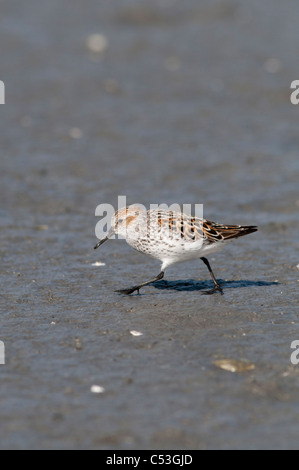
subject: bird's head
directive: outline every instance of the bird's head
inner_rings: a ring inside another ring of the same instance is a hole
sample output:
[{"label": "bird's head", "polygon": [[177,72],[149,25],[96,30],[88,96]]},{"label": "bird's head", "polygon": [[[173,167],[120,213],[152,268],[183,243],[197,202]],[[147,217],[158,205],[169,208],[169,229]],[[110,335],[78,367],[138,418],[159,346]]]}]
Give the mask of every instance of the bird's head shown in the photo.
[{"label": "bird's head", "polygon": [[[135,205],[131,205],[131,206],[123,208],[115,212],[112,217],[111,222],[111,227],[106,237],[99,241],[95,248],[96,250],[103,243],[110,238],[115,234],[122,238],[126,239],[129,230],[131,230],[134,224],[131,224],[137,219],[141,212],[145,212],[139,206]],[[134,230],[138,230],[137,225]]]}]

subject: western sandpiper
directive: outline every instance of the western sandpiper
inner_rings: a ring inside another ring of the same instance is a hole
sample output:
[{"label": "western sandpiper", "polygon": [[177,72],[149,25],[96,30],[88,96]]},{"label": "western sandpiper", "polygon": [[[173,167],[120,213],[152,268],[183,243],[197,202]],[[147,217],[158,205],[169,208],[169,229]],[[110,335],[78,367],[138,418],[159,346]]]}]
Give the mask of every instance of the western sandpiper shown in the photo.
[{"label": "western sandpiper", "polygon": [[202,292],[206,294],[212,294],[218,291],[223,294],[222,288],[216,279],[206,256],[223,248],[229,241],[256,231],[257,226],[237,225],[224,225],[178,212],[155,209],[145,211],[135,204],[115,212],[111,221],[111,228],[106,236],[95,245],[95,250],[116,233],[124,238],[131,247],[162,262],[161,271],[155,278],[135,286],[116,291],[129,295],[143,287],[163,278],[166,268],[176,263],[200,258],[207,267],[214,284],[213,289]]}]

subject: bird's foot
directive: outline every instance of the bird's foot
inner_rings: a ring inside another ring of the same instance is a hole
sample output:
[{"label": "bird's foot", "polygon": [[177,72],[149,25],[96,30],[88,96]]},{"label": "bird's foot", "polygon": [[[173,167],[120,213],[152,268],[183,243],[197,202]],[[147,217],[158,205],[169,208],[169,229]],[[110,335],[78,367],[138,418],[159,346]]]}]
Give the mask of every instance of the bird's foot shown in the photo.
[{"label": "bird's foot", "polygon": [[205,291],[202,291],[201,294],[204,295],[211,295],[217,292],[220,292],[222,296],[224,293],[220,285],[218,284],[216,285],[215,285],[213,289]]},{"label": "bird's foot", "polygon": [[139,295],[139,288],[140,290],[139,286],[133,286],[133,287],[125,289],[121,289],[116,291],[118,293],[129,295],[136,291],[137,291]]}]

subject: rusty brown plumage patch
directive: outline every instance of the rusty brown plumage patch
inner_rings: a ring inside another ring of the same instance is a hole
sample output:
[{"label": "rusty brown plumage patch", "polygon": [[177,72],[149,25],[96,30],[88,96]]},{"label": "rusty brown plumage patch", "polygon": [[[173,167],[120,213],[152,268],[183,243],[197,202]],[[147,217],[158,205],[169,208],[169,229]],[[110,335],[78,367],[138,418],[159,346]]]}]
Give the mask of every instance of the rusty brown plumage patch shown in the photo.
[{"label": "rusty brown plumage patch", "polygon": [[134,216],[128,216],[126,219],[126,226],[127,226],[134,220],[135,220],[136,217]]}]

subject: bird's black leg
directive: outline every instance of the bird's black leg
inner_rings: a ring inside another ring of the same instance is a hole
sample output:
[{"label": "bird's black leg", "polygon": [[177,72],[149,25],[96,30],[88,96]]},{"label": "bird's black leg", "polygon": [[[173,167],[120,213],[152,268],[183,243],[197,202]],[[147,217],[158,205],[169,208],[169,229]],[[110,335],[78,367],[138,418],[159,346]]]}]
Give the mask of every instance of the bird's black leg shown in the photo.
[{"label": "bird's black leg", "polygon": [[132,288],[118,290],[115,292],[117,292],[129,295],[133,293],[134,291],[138,291],[139,294],[139,289],[143,287],[161,279],[164,277],[164,271],[161,271],[155,278],[149,281],[143,283],[139,285],[131,287]]},{"label": "bird's black leg", "polygon": [[207,258],[203,257],[201,257],[201,259],[207,267],[209,271],[211,276],[214,283],[214,288],[210,290],[201,292],[204,294],[206,294],[210,295],[218,291],[223,295],[223,291],[220,285],[217,281],[212,270],[209,262]]}]

